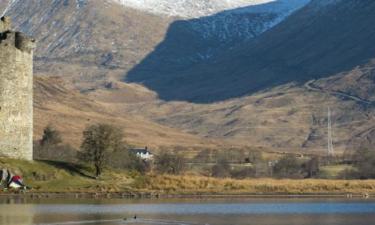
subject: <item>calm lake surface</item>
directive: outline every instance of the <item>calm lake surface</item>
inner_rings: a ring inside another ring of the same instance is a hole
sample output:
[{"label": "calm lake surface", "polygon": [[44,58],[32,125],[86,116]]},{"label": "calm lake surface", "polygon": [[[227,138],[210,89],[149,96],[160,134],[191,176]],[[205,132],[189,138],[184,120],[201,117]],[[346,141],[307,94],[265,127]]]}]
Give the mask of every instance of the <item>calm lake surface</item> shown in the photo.
[{"label": "calm lake surface", "polygon": [[[222,199],[200,200],[195,199],[137,200],[116,199],[112,200],[92,200],[46,199],[42,200],[20,199],[0,199],[0,225],[51,225],[88,224],[101,225],[124,224],[164,224],[203,225],[207,224],[214,225],[339,225],[360,225],[375,224],[375,200],[351,200],[325,199]],[[137,219],[132,218],[136,215]]]}]

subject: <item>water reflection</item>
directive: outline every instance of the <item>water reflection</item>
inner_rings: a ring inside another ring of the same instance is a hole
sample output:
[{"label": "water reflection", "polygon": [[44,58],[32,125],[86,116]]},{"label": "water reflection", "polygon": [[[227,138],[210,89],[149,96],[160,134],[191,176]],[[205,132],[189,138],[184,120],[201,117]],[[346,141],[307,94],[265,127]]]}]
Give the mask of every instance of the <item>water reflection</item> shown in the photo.
[{"label": "water reflection", "polygon": [[62,213],[67,214],[71,213],[88,214],[132,214],[136,213],[147,214],[222,214],[230,214],[234,215],[243,214],[332,214],[337,213],[341,214],[360,213],[375,213],[375,203],[328,203],[322,202],[324,203],[203,203],[195,204],[197,203],[147,204],[108,204],[104,205],[90,204],[86,204],[74,205],[70,204],[62,205],[38,205],[34,206],[34,210],[38,213],[50,214],[57,213]]},{"label": "water reflection", "polygon": [[1,212],[0,213],[0,224],[1,224],[8,225],[6,224],[15,225],[28,225],[33,224],[34,214],[35,216],[35,207],[32,205],[9,204],[8,204],[7,205],[0,207]]},{"label": "water reflection", "polygon": [[[119,224],[157,224],[172,225],[176,224],[193,225],[207,224],[214,225],[328,225],[348,225],[369,224],[369,221],[375,221],[375,202],[371,201],[307,200],[282,200],[278,199],[256,200],[235,200],[231,199],[223,200],[166,200],[162,201],[150,200],[77,200],[72,201],[66,200],[62,201],[53,199],[47,200],[12,200],[0,201],[0,224],[12,225],[41,224],[45,225],[84,224],[106,225]],[[137,220],[132,219],[137,213]]]}]

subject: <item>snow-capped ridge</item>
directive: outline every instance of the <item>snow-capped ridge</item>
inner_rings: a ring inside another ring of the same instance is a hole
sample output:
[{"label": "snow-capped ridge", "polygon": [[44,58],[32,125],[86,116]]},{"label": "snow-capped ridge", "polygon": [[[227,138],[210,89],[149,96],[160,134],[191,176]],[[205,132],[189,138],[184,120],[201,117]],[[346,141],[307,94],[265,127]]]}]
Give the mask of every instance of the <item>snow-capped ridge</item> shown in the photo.
[{"label": "snow-capped ridge", "polygon": [[[213,15],[213,14],[227,10],[231,10],[239,8],[239,13],[244,12],[270,12],[293,11],[300,8],[310,2],[310,0],[111,0],[125,6],[134,8],[152,13],[185,18],[195,18],[205,16]],[[254,7],[247,7],[252,6]]]}]

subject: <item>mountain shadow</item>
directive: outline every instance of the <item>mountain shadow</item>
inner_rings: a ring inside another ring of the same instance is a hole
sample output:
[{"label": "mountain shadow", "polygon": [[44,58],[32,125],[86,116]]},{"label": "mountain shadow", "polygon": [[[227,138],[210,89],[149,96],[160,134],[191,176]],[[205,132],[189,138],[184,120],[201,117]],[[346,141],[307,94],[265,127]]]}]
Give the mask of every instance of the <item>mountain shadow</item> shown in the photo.
[{"label": "mountain shadow", "polygon": [[[278,85],[293,82],[304,82],[308,80],[330,76],[368,62],[371,58],[375,58],[375,46],[373,42],[375,35],[375,28],[372,24],[375,19],[375,1],[350,0],[340,1],[313,0],[309,4],[291,15],[281,23],[257,37],[256,33],[252,36],[257,38],[244,39],[241,33],[223,41],[219,38],[207,38],[207,29],[193,29],[192,24],[202,24],[221,15],[228,15],[228,11],[209,17],[183,21],[177,21],[171,25],[163,42],[141,62],[127,74],[126,81],[140,83],[157,92],[160,98],[167,101],[179,100],[200,103],[209,103],[247,95]],[[235,24],[241,24],[245,17],[250,21],[254,20],[263,21],[256,24],[265,24],[269,21],[275,21],[278,13],[260,13],[255,10],[250,13],[237,18]],[[274,4],[281,3],[276,1],[268,4]],[[238,10],[242,11],[249,9],[243,8]],[[226,27],[231,26],[227,23]]]}]

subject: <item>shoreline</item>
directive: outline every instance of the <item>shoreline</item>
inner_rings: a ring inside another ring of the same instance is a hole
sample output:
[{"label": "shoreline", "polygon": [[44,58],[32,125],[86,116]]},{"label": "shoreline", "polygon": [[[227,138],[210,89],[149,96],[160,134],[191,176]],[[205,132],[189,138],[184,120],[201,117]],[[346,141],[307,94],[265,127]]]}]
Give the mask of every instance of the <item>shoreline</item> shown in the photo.
[{"label": "shoreline", "polygon": [[272,198],[287,199],[296,198],[307,199],[311,198],[316,199],[326,198],[337,199],[374,199],[375,196],[368,193],[305,193],[301,194],[285,193],[260,193],[238,194],[172,194],[150,193],[133,193],[111,192],[91,193],[93,192],[74,192],[70,193],[62,192],[22,192],[18,193],[0,193],[0,199],[8,198],[19,198],[42,199],[58,199],[62,198],[75,199],[231,199],[243,198],[252,199],[267,199]]},{"label": "shoreline", "polygon": [[44,162],[31,162],[9,159],[2,161],[3,167],[12,169],[19,172],[24,179],[25,184],[33,188],[25,191],[16,191],[8,190],[4,192],[0,191],[0,197],[15,198],[21,197],[34,198],[63,198],[67,197],[74,198],[168,198],[354,198],[369,198],[375,196],[375,180],[346,180],[324,179],[291,179],[257,178],[238,179],[226,178],[218,178],[189,174],[179,175],[157,174],[150,173],[146,174],[132,173],[128,171],[106,169],[100,179],[93,179],[67,167],[61,167]]}]

